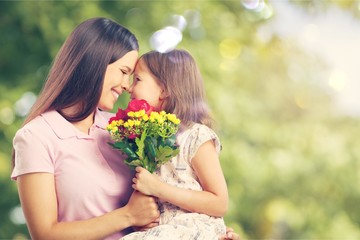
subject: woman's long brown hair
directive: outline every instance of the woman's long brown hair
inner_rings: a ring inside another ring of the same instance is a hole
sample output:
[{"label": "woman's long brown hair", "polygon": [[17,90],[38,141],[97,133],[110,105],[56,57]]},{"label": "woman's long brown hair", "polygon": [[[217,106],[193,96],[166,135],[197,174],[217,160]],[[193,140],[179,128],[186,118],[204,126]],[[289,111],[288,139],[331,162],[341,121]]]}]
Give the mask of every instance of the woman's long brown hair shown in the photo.
[{"label": "woman's long brown hair", "polygon": [[[95,111],[101,95],[105,72],[108,65],[123,57],[128,52],[139,49],[138,42],[135,36],[129,30],[110,19],[104,18],[93,18],[85,21],[76,27],[66,40],[57,55],[50,70],[49,74],[43,88],[23,124],[24,125],[43,113],[52,110],[57,110],[66,119],[71,122],[81,121]],[[62,110],[75,105],[79,107],[77,112],[72,115],[66,115]],[[12,162],[14,167],[15,152],[13,148]]]}]

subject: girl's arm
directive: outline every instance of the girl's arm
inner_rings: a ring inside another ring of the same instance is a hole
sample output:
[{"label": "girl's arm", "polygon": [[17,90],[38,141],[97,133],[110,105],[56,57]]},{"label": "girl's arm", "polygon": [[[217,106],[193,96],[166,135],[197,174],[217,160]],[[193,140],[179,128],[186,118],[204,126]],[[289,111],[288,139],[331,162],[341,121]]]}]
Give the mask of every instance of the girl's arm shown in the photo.
[{"label": "girl's arm", "polygon": [[57,200],[53,175],[48,173],[32,173],[19,176],[17,180],[19,195],[22,206],[29,230],[32,239],[102,239],[109,235],[120,231],[130,226],[143,225],[147,224],[158,217],[159,215],[154,199],[135,191],[132,195],[127,205],[104,215],[87,220],[70,222],[57,222]]},{"label": "girl's arm", "polygon": [[215,147],[213,142],[210,140],[200,146],[192,161],[192,166],[197,176],[204,191],[195,191],[176,187],[160,181],[160,179],[155,175],[151,174],[143,168],[139,167],[135,168],[137,172],[136,176],[133,180],[133,188],[146,194],[155,196],[163,200],[178,206],[186,210],[193,212],[202,213],[213,216],[222,216],[226,213],[228,205],[228,195],[226,182],[223,174]]}]

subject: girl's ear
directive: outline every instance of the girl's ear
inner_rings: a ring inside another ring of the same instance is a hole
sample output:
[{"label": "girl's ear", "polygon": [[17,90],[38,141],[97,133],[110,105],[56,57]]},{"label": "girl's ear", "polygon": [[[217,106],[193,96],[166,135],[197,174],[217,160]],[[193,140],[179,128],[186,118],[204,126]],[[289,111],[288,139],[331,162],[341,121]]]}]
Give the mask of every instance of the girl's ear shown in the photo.
[{"label": "girl's ear", "polygon": [[169,97],[171,95],[168,93],[169,92],[164,89],[163,88],[159,98],[161,100],[163,100]]}]

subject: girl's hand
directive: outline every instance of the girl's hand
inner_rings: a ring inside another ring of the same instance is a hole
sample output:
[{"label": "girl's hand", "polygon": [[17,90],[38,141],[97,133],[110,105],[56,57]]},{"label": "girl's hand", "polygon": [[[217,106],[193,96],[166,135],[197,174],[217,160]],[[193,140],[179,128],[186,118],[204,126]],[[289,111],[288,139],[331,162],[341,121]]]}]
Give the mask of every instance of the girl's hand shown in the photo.
[{"label": "girl's hand", "polygon": [[222,236],[219,237],[219,240],[240,240],[240,236],[236,233],[235,233],[233,229],[229,227],[226,227],[226,234]]},{"label": "girl's hand", "polygon": [[132,186],[134,189],[139,191],[146,195],[158,196],[157,195],[157,190],[159,189],[159,185],[161,182],[157,175],[152,174],[147,170],[141,167],[136,167],[135,172],[136,170],[136,176],[133,180],[133,184]]}]

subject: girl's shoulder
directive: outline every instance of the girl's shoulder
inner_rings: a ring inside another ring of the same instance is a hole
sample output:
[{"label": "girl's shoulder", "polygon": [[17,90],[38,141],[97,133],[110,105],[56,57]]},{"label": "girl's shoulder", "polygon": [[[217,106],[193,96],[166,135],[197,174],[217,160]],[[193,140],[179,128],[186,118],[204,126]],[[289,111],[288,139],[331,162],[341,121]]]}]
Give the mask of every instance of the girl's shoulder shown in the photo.
[{"label": "girl's shoulder", "polygon": [[214,144],[217,151],[218,152],[222,151],[221,150],[221,144],[220,140],[218,136],[213,129],[212,129],[205,125],[197,123],[193,123],[193,124],[183,131],[180,136],[180,142],[191,147],[194,150],[191,152],[196,152],[199,147],[204,143],[208,141],[213,141]]},{"label": "girl's shoulder", "polygon": [[217,137],[217,135],[214,130],[207,126],[203,124],[197,123],[193,123],[183,131],[184,134],[189,135],[193,135],[206,134],[213,135]]}]

